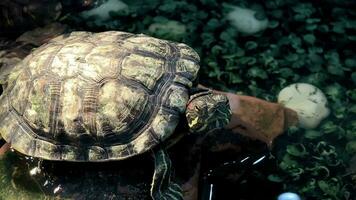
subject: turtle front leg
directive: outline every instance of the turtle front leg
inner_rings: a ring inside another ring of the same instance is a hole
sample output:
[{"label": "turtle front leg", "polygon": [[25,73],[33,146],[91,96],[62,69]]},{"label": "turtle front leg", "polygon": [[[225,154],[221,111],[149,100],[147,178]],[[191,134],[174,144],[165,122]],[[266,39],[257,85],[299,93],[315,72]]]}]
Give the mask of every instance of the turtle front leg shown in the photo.
[{"label": "turtle front leg", "polygon": [[159,148],[159,149],[154,150],[153,154],[155,166],[155,169],[151,186],[151,197],[155,200],[183,200],[183,196],[181,187],[177,184],[172,182],[171,177],[171,161],[167,153],[163,148]]}]

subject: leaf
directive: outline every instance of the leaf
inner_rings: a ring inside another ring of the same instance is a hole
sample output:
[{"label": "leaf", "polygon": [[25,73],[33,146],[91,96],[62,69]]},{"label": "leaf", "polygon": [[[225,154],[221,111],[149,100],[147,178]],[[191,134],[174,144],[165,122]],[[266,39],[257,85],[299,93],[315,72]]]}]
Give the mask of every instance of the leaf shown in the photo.
[{"label": "leaf", "polygon": [[207,31],[211,31],[217,29],[220,25],[221,27],[221,24],[218,19],[214,18],[211,18],[207,23],[205,28],[206,28]]},{"label": "leaf", "polygon": [[318,28],[320,32],[325,33],[329,32],[329,26],[325,24],[318,26]]},{"label": "leaf", "polygon": [[212,55],[216,55],[220,53],[223,49],[221,46],[217,45],[216,45],[212,47],[211,52],[214,54]]},{"label": "leaf", "polygon": [[266,79],[268,76],[266,72],[262,69],[255,67],[253,67],[248,70],[248,75],[252,77],[257,77],[262,79]]},{"label": "leaf", "polygon": [[302,59],[299,59],[292,64],[291,67],[294,68],[301,68],[305,66],[305,60],[301,58]]},{"label": "leaf", "polygon": [[243,83],[243,79],[241,78],[239,74],[237,74],[229,73],[229,79],[231,84]]},{"label": "leaf", "polygon": [[287,78],[293,76],[294,76],[295,73],[294,72],[291,68],[281,68],[280,67],[279,72],[281,75],[281,77]]},{"label": "leaf", "polygon": [[295,49],[299,49],[301,45],[301,39],[297,36],[292,34],[292,35],[289,36],[291,46]]},{"label": "leaf", "polygon": [[316,24],[309,24],[304,28],[309,31],[313,31],[317,29],[318,27],[318,25]]},{"label": "leaf", "polygon": [[279,183],[283,182],[285,180],[283,178],[276,174],[271,174],[267,177],[269,181]]},{"label": "leaf", "polygon": [[344,72],[342,68],[340,66],[334,65],[328,65],[327,68],[328,72],[331,74],[338,76],[344,76]]},{"label": "leaf", "polygon": [[276,10],[272,10],[267,13],[274,18],[278,19],[282,19],[283,15],[283,11],[279,9],[274,9]]},{"label": "leaf", "polygon": [[305,49],[298,47],[297,46],[296,51],[298,54],[304,54],[305,53]]},{"label": "leaf", "polygon": [[321,71],[322,67],[321,69],[321,65],[322,65],[324,61],[322,57],[317,54],[313,53],[310,53],[309,52],[308,57],[311,62],[311,64],[312,64],[317,68],[313,68],[316,70],[311,70],[312,72],[316,72]]},{"label": "leaf", "polygon": [[258,10],[254,15],[254,17],[258,20],[262,21],[267,19],[267,17],[265,13],[266,12],[260,11],[262,10]]},{"label": "leaf", "polygon": [[310,174],[319,178],[324,178],[322,179],[329,177],[330,175],[330,171],[326,166],[322,166],[318,164],[320,163],[316,163],[316,166],[311,168],[307,168],[308,171],[310,171]]},{"label": "leaf", "polygon": [[302,168],[293,168],[288,171],[293,178],[293,180],[299,180],[301,175],[304,173],[304,169]]},{"label": "leaf", "polygon": [[301,81],[304,82],[309,83],[314,85],[319,86],[324,84],[328,77],[329,76],[325,73],[321,72],[316,72],[318,73],[314,73],[309,75],[302,78]]},{"label": "leaf", "polygon": [[349,39],[351,41],[356,41],[356,35],[350,35],[346,37],[348,38],[346,39]]},{"label": "leaf", "polygon": [[345,28],[343,23],[341,22],[337,22],[339,23],[334,23],[332,31],[336,33],[343,34],[345,33]]},{"label": "leaf", "polygon": [[356,59],[347,58],[345,61],[345,65],[348,67],[352,68],[356,68]]},{"label": "leaf", "polygon": [[356,105],[352,105],[348,110],[350,112],[356,114]]},{"label": "leaf", "polygon": [[232,36],[227,32],[225,31],[220,34],[220,39],[224,41],[229,41],[233,40]]},{"label": "leaf", "polygon": [[339,199],[335,197],[337,197],[341,190],[340,183],[336,178],[332,178],[326,181],[322,180],[318,181],[318,185],[321,190],[326,194],[332,196],[330,197],[334,197],[334,199]]},{"label": "leaf", "polygon": [[320,180],[319,182],[318,180],[318,185],[321,190],[325,193],[329,190],[329,186],[326,181]]},{"label": "leaf", "polygon": [[338,126],[331,121],[328,121],[324,123],[323,124],[321,128],[322,129],[324,133],[330,133],[335,132],[338,128]]},{"label": "leaf", "polygon": [[214,43],[215,39],[214,35],[211,33],[210,33],[205,32],[201,34],[201,37],[203,41],[202,44],[204,46],[209,47]]},{"label": "leaf", "polygon": [[245,44],[245,48],[248,50],[256,49],[258,45],[256,42],[252,41],[247,41]]},{"label": "leaf", "polygon": [[308,181],[307,179],[305,184],[303,184],[303,185],[301,189],[300,188],[301,193],[308,193],[306,194],[312,193],[316,190],[317,184],[315,179],[314,178],[310,178]]},{"label": "leaf", "polygon": [[299,60],[298,59],[298,55],[293,53],[290,53],[292,54],[288,54],[286,57],[286,60],[292,62]]},{"label": "leaf", "polygon": [[305,15],[311,15],[314,11],[313,7],[311,3],[299,3],[292,7],[292,10],[297,13],[299,13]]},{"label": "leaf", "polygon": [[312,34],[307,34],[303,36],[304,41],[310,44],[314,44],[314,43],[316,40],[315,36]]},{"label": "leaf", "polygon": [[346,145],[346,149],[345,147],[346,152],[350,154],[351,155],[356,154],[356,140],[354,141],[349,141]]},{"label": "leaf", "polygon": [[331,64],[339,65],[340,61],[339,54],[337,51],[331,51],[327,52],[324,56],[326,60],[327,59]]},{"label": "leaf", "polygon": [[311,3],[299,3],[294,6],[293,5],[292,10],[298,14],[294,15],[294,19],[297,21],[303,21],[310,16],[315,12],[315,10],[312,5]]},{"label": "leaf", "polygon": [[271,20],[270,22],[269,20],[268,27],[272,29],[279,27],[277,26],[279,26],[279,22],[275,20]]},{"label": "leaf", "polygon": [[298,157],[303,157],[307,155],[308,155],[308,153],[305,148],[303,144],[296,144],[294,145],[287,145],[286,151],[291,155]]},{"label": "leaf", "polygon": [[[253,57],[250,57],[249,62],[248,60],[247,65],[251,65],[250,66],[254,65],[257,61],[257,59]],[[260,75],[260,77],[261,77],[261,76]]]},{"label": "leaf", "polygon": [[200,2],[204,5],[213,6],[217,6],[217,1],[215,0],[200,0]]},{"label": "leaf", "polygon": [[173,12],[176,10],[180,3],[176,1],[166,1],[164,4],[160,5],[158,9],[161,11],[166,12],[168,13]]},{"label": "leaf", "polygon": [[309,47],[308,50],[310,54],[319,54],[323,53],[323,48],[322,47],[312,46],[313,47]]},{"label": "leaf", "polygon": [[308,18],[306,21],[306,23],[311,24],[316,23],[321,21],[321,19],[317,18]]},{"label": "leaf", "polygon": [[323,135],[322,132],[314,130],[306,130],[304,137],[308,139],[315,139],[321,137]]},{"label": "leaf", "polygon": [[256,62],[256,58],[252,57],[240,57],[242,58],[238,59],[238,62],[241,64],[246,65],[247,64],[248,65],[250,63],[255,63]]},{"label": "leaf", "polygon": [[336,101],[337,99],[341,99],[343,97],[344,93],[344,89],[340,84],[336,83],[328,85],[325,89],[325,93],[333,100]]},{"label": "leaf", "polygon": [[351,100],[356,101],[356,89],[352,89],[354,90],[348,90],[346,93],[347,95]]},{"label": "leaf", "polygon": [[222,57],[225,59],[232,59],[240,57],[243,57],[245,55],[245,51],[241,48],[238,48],[233,54],[225,55]]}]

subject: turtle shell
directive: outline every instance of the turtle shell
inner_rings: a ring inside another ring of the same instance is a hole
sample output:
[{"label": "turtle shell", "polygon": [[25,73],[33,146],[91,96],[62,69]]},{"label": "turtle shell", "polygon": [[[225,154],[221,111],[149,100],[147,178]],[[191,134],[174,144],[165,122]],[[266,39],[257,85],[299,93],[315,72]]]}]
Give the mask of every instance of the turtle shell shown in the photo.
[{"label": "turtle shell", "polygon": [[121,160],[147,151],[168,138],[174,131],[186,106],[189,96],[188,92],[196,78],[199,68],[199,57],[195,51],[186,45],[158,39],[141,34],[137,35],[124,32],[110,31],[101,33],[75,32],[57,37],[35,50],[16,66],[9,77],[3,94],[0,98],[0,132],[3,138],[12,145],[14,149],[26,155],[52,160],[89,161]]}]

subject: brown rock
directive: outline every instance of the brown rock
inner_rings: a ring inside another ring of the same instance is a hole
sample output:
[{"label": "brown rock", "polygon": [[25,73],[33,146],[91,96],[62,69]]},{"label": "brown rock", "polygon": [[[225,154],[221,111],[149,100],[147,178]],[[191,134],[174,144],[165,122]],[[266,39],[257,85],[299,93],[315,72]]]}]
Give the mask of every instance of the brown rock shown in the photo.
[{"label": "brown rock", "polygon": [[287,127],[297,124],[297,114],[293,111],[284,107],[280,104],[268,102],[254,97],[248,96],[236,95],[230,94],[228,95],[233,112],[233,116],[231,121],[227,128],[233,130],[233,132],[242,134],[253,139],[257,139],[264,142],[270,146],[271,146],[273,141],[276,137],[284,132]]},{"label": "brown rock", "polygon": [[11,145],[8,143],[6,143],[0,147],[0,157],[1,157],[9,150],[10,150]]}]

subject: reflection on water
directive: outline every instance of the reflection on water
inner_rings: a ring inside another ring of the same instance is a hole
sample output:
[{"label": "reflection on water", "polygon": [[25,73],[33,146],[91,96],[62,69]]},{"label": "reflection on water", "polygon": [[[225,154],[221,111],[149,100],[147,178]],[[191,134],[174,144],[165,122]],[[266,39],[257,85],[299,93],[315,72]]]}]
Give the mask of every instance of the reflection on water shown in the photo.
[{"label": "reflection on water", "polygon": [[[153,173],[153,158],[147,153],[124,161],[93,163],[42,161],[21,155],[15,152],[8,152],[0,161],[1,184],[0,195],[4,200],[52,199],[85,200],[97,199],[112,200],[141,200],[150,199],[149,191]],[[259,197],[264,196],[275,197],[280,190],[280,185],[268,182],[266,178],[267,174],[262,173],[256,174],[255,171],[262,171],[267,168],[271,169],[274,165],[274,161],[267,158],[266,146],[259,143],[248,142],[237,135],[232,135],[227,132],[222,132],[207,137],[201,151],[200,146],[195,145],[197,137],[193,135],[185,137],[170,149],[170,155],[174,168],[175,180],[179,183],[184,183],[193,177],[197,166],[200,161],[200,154],[202,154],[200,198],[206,200],[206,193],[212,193],[214,198],[218,200],[227,195],[234,198],[241,197]],[[210,184],[214,184],[214,189],[210,192],[206,189]],[[253,194],[256,187],[261,189],[258,194]],[[229,142],[230,146],[220,145]],[[188,187],[196,187],[192,185]]]},{"label": "reflection on water", "polygon": [[9,152],[0,159],[0,182],[1,180],[0,195],[1,199],[7,199],[11,200],[24,199],[46,199],[46,197],[41,190],[37,182],[32,179],[27,172],[28,166],[25,161],[25,158],[20,158],[16,156],[14,152]]},{"label": "reflection on water", "polygon": [[[137,165],[137,159],[133,159],[127,162],[93,163],[77,163],[59,162],[41,161],[20,155],[14,152],[8,152],[0,161],[1,184],[0,193],[0,197],[7,200],[30,199],[124,199],[145,199],[149,194],[149,184],[151,179],[153,168],[146,166],[144,170],[141,165]],[[140,161],[147,159],[147,163],[151,162],[147,156],[141,156]]]}]

